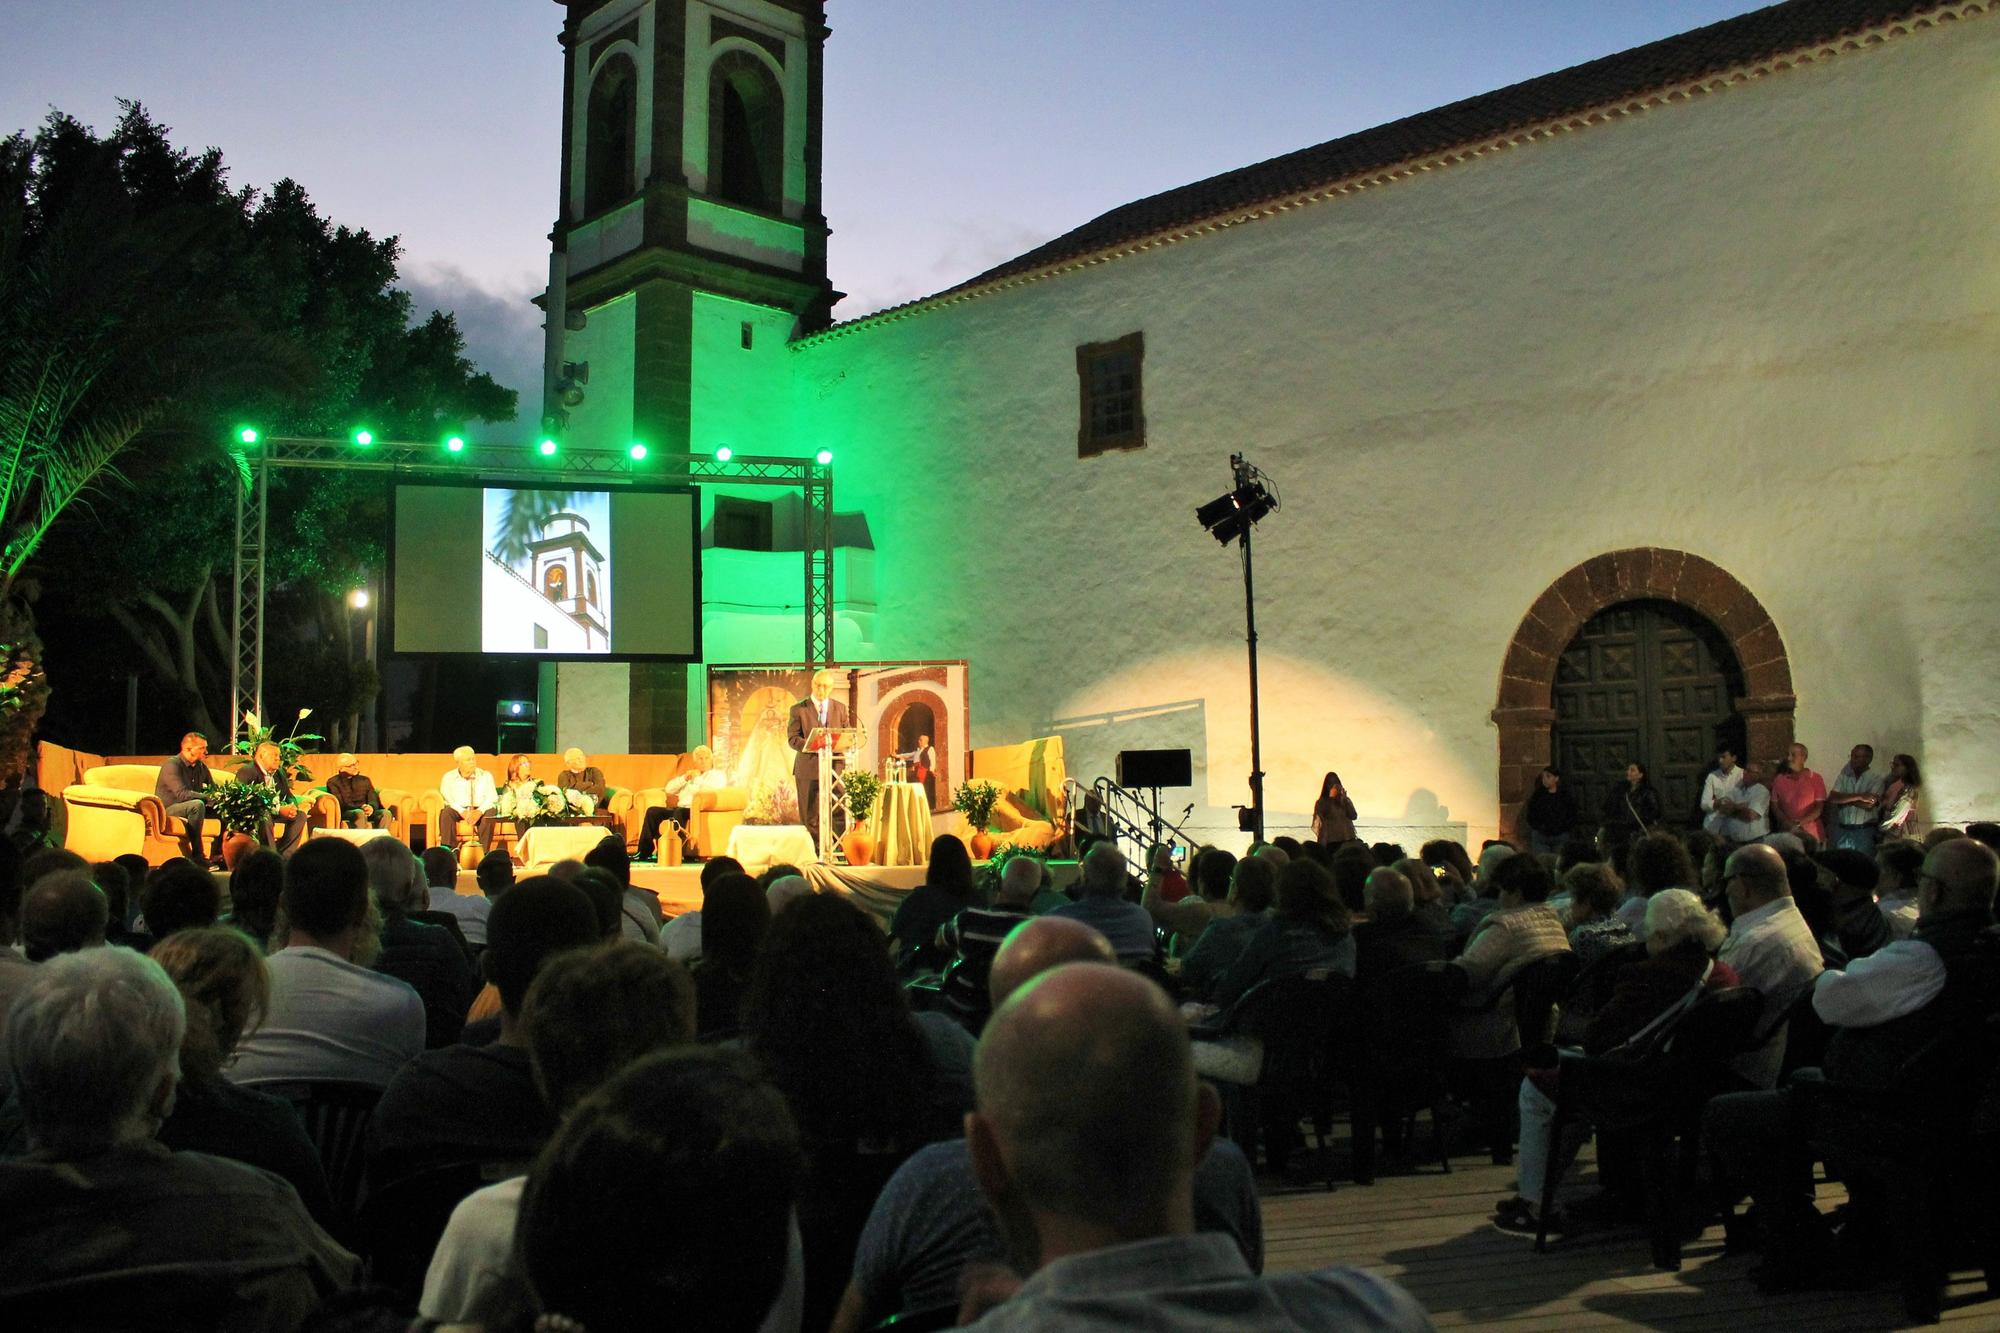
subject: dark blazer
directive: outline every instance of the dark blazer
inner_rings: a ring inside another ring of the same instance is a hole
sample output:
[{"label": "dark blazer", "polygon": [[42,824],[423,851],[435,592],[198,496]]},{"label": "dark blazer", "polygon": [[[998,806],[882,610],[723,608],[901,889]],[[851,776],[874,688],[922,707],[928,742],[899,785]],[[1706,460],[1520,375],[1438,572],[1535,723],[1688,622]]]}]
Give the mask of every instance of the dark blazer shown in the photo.
[{"label": "dark blazer", "polygon": [[[817,753],[805,750],[808,734],[821,725],[816,704],[809,698],[792,706],[788,716],[787,743],[796,753],[794,769],[795,781],[801,784],[819,775]],[[846,707],[839,699],[828,698],[825,727],[847,727],[849,723]]]},{"label": "dark blazer", "polygon": [[344,813],[360,809],[364,805],[372,807],[378,811],[387,808],[371,779],[364,774],[349,775],[337,772],[327,780],[327,790],[333,794],[339,802]]},{"label": "dark blazer", "polygon": [[381,951],[373,970],[403,980],[416,989],[423,1002],[426,1019],[426,1049],[435,1049],[458,1041],[467,1012],[479,989],[479,980],[466,954],[444,928],[401,917],[385,920],[381,932]]},{"label": "dark blazer", "polygon": [[[1709,965],[1709,956],[1697,941],[1689,939],[1620,970],[1612,996],[1591,1019],[1583,1032],[1582,1045],[1587,1052],[1597,1054],[1623,1043],[1687,995]],[[1717,962],[1708,976],[1707,987],[1717,989],[1738,985],[1738,979],[1725,963]]]},{"label": "dark blazer", "polygon": [[1435,929],[1433,923],[1413,914],[1389,920],[1361,922],[1354,927],[1357,979],[1385,974],[1403,967],[1435,961],[1442,962],[1446,957],[1446,936]]},{"label": "dark blazer", "polygon": [[[289,777],[282,763],[273,777],[281,808],[291,802],[292,791]],[[262,772],[254,760],[238,768],[235,779],[240,783],[261,785],[266,781]]]}]

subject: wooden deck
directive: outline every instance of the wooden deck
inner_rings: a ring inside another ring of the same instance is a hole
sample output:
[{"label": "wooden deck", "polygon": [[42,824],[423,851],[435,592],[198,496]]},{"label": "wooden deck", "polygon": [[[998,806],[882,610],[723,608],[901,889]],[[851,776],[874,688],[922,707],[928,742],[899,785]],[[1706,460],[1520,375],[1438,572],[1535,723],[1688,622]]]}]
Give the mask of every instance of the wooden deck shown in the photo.
[{"label": "wooden deck", "polygon": [[[1719,1226],[1685,1247],[1680,1273],[1654,1271],[1643,1230],[1631,1228],[1578,1231],[1538,1256],[1530,1240],[1499,1233],[1489,1225],[1493,1205],[1512,1192],[1513,1168],[1492,1167],[1483,1155],[1455,1161],[1449,1177],[1429,1168],[1417,1175],[1382,1176],[1374,1186],[1267,1188],[1263,1199],[1267,1271],[1278,1272],[1341,1264],[1366,1268],[1401,1282],[1425,1305],[1438,1328],[1493,1327],[1520,1333],[1544,1329],[1609,1329],[1726,1330],[1731,1333],[1771,1327],[1822,1330],[1880,1330],[1907,1326],[1893,1284],[1858,1292],[1827,1292],[1765,1298],[1746,1276],[1757,1256],[1723,1256]],[[1946,1294],[1943,1323],[1969,1329],[2000,1327],[2000,1299],[1986,1297],[1984,1282],[1962,1272]],[[1821,1183],[1822,1210],[1841,1200],[1839,1188]],[[1580,1192],[1594,1188],[1587,1148]]]}]

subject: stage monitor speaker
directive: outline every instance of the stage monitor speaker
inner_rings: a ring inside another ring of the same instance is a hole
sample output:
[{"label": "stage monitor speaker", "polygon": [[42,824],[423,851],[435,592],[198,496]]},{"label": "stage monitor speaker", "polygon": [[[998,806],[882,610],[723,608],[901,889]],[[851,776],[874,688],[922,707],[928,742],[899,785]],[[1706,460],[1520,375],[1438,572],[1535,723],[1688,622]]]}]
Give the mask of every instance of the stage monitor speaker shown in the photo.
[{"label": "stage monitor speaker", "polygon": [[1192,786],[1191,750],[1181,749],[1126,750],[1118,752],[1116,759],[1117,782],[1127,788],[1165,788],[1188,787]]}]

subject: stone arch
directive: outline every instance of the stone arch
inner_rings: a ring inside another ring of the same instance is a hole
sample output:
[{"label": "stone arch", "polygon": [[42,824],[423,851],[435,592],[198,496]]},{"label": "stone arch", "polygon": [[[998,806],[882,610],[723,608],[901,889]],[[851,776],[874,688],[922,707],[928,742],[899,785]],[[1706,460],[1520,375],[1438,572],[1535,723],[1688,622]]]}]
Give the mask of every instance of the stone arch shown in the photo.
[{"label": "stone arch", "polygon": [[709,66],[709,95],[707,191],[714,198],[774,213],[782,207],[785,152],[785,99],[783,74],[763,51],[730,42]]},{"label": "stone arch", "polygon": [[1745,694],[1736,707],[1744,720],[1749,757],[1771,760],[1781,757],[1793,739],[1796,701],[1788,656],[1779,630],[1756,596],[1729,572],[1700,556],[1683,551],[1649,547],[1626,549],[1597,556],[1566,571],[1535,600],[1521,621],[1504,656],[1493,720],[1498,728],[1499,836],[1511,839],[1515,818],[1541,768],[1550,762],[1557,661],[1584,623],[1610,606],[1634,600],[1659,599],[1684,605],[1711,621],[1727,639],[1742,668]]},{"label": "stone arch", "polygon": [[877,741],[884,753],[891,752],[898,742],[901,722],[912,706],[921,705],[929,711],[933,720],[932,746],[936,750],[937,768],[930,795],[933,814],[950,808],[952,786],[948,779],[955,761],[950,751],[948,732],[950,717],[946,703],[940,694],[927,687],[897,689],[885,702]]},{"label": "stone arch", "polygon": [[583,211],[586,217],[596,215],[632,197],[638,191],[639,68],[632,56],[618,50],[604,58],[593,72],[587,101],[583,167]]}]

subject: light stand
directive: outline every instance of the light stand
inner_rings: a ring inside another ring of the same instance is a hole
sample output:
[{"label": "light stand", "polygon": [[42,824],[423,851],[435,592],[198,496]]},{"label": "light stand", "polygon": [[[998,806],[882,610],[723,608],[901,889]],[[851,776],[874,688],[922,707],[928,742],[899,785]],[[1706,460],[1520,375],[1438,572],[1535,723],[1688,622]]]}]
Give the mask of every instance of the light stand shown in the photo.
[{"label": "light stand", "polygon": [[1238,540],[1244,579],[1249,685],[1249,713],[1251,760],[1250,787],[1252,804],[1246,812],[1249,830],[1257,843],[1264,840],[1265,818],[1261,753],[1257,645],[1251,529],[1264,516],[1279,509],[1279,498],[1266,477],[1240,453],[1230,455],[1233,490],[1196,510],[1197,520],[1223,545]]}]

